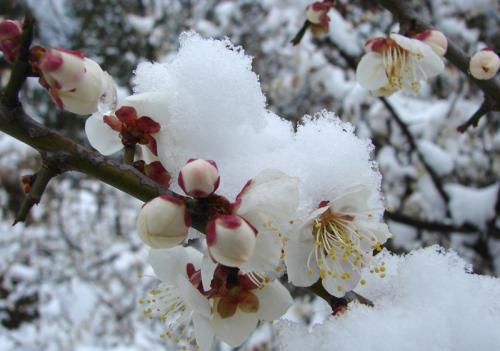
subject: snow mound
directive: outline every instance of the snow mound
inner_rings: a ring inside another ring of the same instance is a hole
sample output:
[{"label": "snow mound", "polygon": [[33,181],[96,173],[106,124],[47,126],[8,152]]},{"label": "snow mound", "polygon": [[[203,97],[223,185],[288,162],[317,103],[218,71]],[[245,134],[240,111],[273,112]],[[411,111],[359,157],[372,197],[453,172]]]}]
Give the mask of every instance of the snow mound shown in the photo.
[{"label": "snow mound", "polygon": [[380,273],[363,272],[367,284],[356,291],[370,299],[376,304],[373,308],[356,303],[351,304],[347,312],[341,315],[327,319],[324,323],[313,327],[310,332],[305,326],[285,321],[278,322],[281,349],[289,351],[301,350],[372,351],[399,351],[442,350],[466,351],[470,350],[487,351],[497,349],[500,344],[500,334],[497,329],[500,324],[500,279],[472,274],[469,267],[455,252],[448,252],[437,246],[417,250],[405,256],[392,255],[386,251],[379,255],[375,263],[379,268],[384,261],[385,277],[380,279]]}]

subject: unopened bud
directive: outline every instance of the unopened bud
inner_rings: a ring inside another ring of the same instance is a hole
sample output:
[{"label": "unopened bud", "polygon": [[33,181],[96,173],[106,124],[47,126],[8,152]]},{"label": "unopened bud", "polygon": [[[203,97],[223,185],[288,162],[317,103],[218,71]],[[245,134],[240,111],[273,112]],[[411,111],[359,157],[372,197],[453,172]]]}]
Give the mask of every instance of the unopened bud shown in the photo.
[{"label": "unopened bud", "polygon": [[469,65],[469,69],[473,77],[480,80],[487,80],[493,78],[497,73],[500,67],[500,59],[496,53],[490,49],[483,49],[472,56]]},{"label": "unopened bud", "polygon": [[79,51],[69,51],[61,49],[52,49],[47,51],[40,62],[40,69],[43,74],[45,79],[49,86],[55,89],[66,91],[73,90],[82,79],[85,73],[85,58]]},{"label": "unopened bud", "polygon": [[418,34],[416,37],[416,39],[420,40],[430,46],[435,53],[442,57],[444,56],[447,50],[448,44],[447,39],[443,33],[439,31],[435,30],[427,30]]},{"label": "unopened bud", "polygon": [[4,21],[0,21],[0,41],[16,39],[20,37],[22,32],[22,27],[20,22],[15,20],[2,20]]},{"label": "unopened bud", "polygon": [[322,1],[322,2],[318,1],[311,4],[307,6],[306,15],[307,20],[313,24],[323,24],[325,20],[325,17],[327,13],[333,5],[333,1]]},{"label": "unopened bud", "polygon": [[21,37],[22,29],[21,23],[19,21],[9,20],[0,21],[0,51],[2,51],[6,60],[9,62],[13,62],[16,57],[20,47],[20,41]]},{"label": "unopened bud", "polygon": [[185,203],[182,199],[167,195],[162,195],[145,204],[139,214],[137,221],[137,229],[140,236],[145,244],[153,248],[169,248],[180,244],[185,240],[190,224],[190,220]]},{"label": "unopened bud", "polygon": [[255,247],[257,231],[247,222],[240,217],[235,215],[222,215],[211,221],[207,225],[206,233],[209,251],[213,259],[223,265],[231,267],[238,267],[247,261],[252,255]]},{"label": "unopened bud", "polygon": [[196,159],[190,159],[179,173],[178,180],[179,185],[185,193],[191,196],[199,198],[206,197],[214,193],[217,189],[219,185],[220,179],[216,163],[212,160]]}]

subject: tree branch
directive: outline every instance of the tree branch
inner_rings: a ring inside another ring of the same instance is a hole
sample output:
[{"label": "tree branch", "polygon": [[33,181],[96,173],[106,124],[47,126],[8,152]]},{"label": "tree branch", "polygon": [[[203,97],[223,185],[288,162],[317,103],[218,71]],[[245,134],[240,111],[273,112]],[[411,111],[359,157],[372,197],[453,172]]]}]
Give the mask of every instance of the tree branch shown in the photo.
[{"label": "tree branch", "polygon": [[50,180],[58,174],[58,171],[52,167],[46,164],[43,164],[41,169],[35,174],[35,178],[33,183],[29,192],[25,197],[17,214],[13,225],[15,225],[20,222],[24,222],[28,216],[29,212],[34,205],[39,203],[44,192]]},{"label": "tree branch", "polygon": [[408,225],[414,227],[418,229],[446,233],[478,233],[480,232],[479,228],[478,228],[473,225],[469,224],[465,224],[461,226],[457,226],[433,221],[426,221],[418,219],[399,213],[392,212],[386,211],[384,215],[385,219],[388,220]]}]

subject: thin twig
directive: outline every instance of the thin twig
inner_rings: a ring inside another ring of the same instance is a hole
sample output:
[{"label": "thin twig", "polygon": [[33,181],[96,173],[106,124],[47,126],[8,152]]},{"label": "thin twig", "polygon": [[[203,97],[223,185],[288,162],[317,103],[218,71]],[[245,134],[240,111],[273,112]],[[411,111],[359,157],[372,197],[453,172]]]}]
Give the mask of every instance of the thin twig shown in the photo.
[{"label": "thin twig", "polygon": [[385,219],[396,222],[408,225],[418,229],[444,233],[467,233],[471,234],[480,232],[480,229],[475,226],[471,224],[466,224],[459,226],[432,221],[427,221],[414,218],[404,214],[393,212],[386,211],[384,215]]},{"label": "thin twig", "polygon": [[478,123],[479,123],[480,119],[488,113],[492,111],[492,107],[488,100],[485,100],[481,105],[477,111],[464,123],[458,127],[457,126],[457,131],[461,132],[459,133],[463,133],[470,127],[477,127]]},{"label": "thin twig", "polygon": [[59,173],[55,169],[49,166],[44,164],[41,169],[37,172],[35,176],[34,181],[29,192],[22,201],[21,206],[16,216],[13,226],[20,222],[24,222],[26,219],[31,209],[34,205],[39,203],[44,192],[47,186],[51,179]]},{"label": "thin twig", "polygon": [[291,43],[295,46],[299,44],[308,28],[311,24],[312,23],[307,20],[305,20],[303,25],[292,40],[291,39]]}]

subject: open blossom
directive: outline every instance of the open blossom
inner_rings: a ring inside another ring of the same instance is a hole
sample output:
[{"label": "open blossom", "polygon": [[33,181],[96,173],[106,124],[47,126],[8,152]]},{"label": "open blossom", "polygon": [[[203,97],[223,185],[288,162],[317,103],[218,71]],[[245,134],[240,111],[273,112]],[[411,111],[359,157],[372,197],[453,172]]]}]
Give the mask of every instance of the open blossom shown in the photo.
[{"label": "open blossom", "polygon": [[474,78],[481,80],[487,80],[493,78],[497,73],[500,67],[500,58],[493,50],[489,49],[483,49],[472,56],[469,65],[469,70]]},{"label": "open blossom", "polygon": [[175,340],[179,344],[184,342],[188,346],[192,337],[191,324],[194,330],[194,335],[201,350],[209,350],[213,340],[213,332],[209,322],[211,307],[209,301],[194,286],[199,278],[193,275],[193,271],[200,270],[202,254],[193,248],[175,247],[170,249],[150,250],[149,261],[156,275],[162,282],[158,287],[149,292],[149,299],[141,300],[142,304],[148,305],[144,312],[147,316],[156,316],[166,324],[166,331],[160,336]]},{"label": "open blossom", "polygon": [[323,201],[317,210],[313,211],[286,243],[285,252],[285,259],[289,280],[296,286],[310,286],[320,278],[325,289],[333,296],[342,297],[347,292],[355,288],[360,280],[360,269],[369,264],[372,257],[373,250],[380,250],[380,247],[391,235],[386,224],[380,222],[373,210],[368,207],[370,192],[368,188],[360,185],[352,187],[328,201]]},{"label": "open blossom", "polygon": [[314,35],[318,35],[328,31],[329,28],[330,18],[327,13],[333,6],[333,0],[324,0],[315,2],[307,6],[306,13],[306,17],[310,24],[310,29]]},{"label": "open blossom", "polygon": [[41,71],[40,82],[48,91],[52,99],[60,108],[77,114],[84,115],[92,114],[98,110],[100,104],[109,102],[115,99],[116,93],[116,89],[112,78],[105,72],[101,68],[96,62],[85,57],[81,52],[62,49],[50,49],[44,53],[38,63],[38,69]]},{"label": "open blossom", "polygon": [[87,119],[85,127],[85,131],[90,144],[103,155],[110,155],[122,149],[124,145],[133,145],[138,144],[146,146],[153,155],[157,156],[157,146],[155,137],[161,128],[159,122],[165,113],[164,98],[162,94],[158,93],[143,93],[130,96],[125,99],[119,104],[114,112],[106,115],[100,112],[94,114]]},{"label": "open blossom", "polygon": [[[298,205],[298,180],[277,170],[264,170],[246,184],[231,206],[230,217],[238,229],[243,229],[246,234],[241,236],[244,249],[238,249],[240,256],[234,254],[237,249],[231,250],[231,245],[224,246],[224,250],[219,250],[217,257],[223,254],[231,261],[244,272],[264,272],[276,270],[281,259],[283,246],[282,233],[289,225],[289,221],[293,219]],[[223,240],[217,237],[217,232],[213,232],[212,241]],[[256,232],[254,243],[250,234],[252,231]]]},{"label": "open blossom", "polygon": [[162,280],[162,284],[152,291],[153,299],[148,300],[150,308],[146,309],[146,314],[158,314],[162,320],[168,323],[168,330],[164,335],[177,339],[186,329],[192,319],[194,330],[194,335],[201,350],[209,350],[213,342],[214,336],[234,347],[241,345],[255,329],[259,321],[271,321],[279,318],[285,313],[292,303],[292,299],[287,289],[276,281],[271,281],[263,276],[244,274],[236,268],[225,267],[220,265],[216,267],[214,276],[209,288],[204,290],[201,280],[201,254],[194,249],[177,247],[172,249],[151,251],[150,262],[157,276]]},{"label": "open blossom", "polygon": [[364,47],[368,52],[363,56],[357,67],[356,76],[359,83],[364,87],[372,92],[375,96],[387,96],[400,89],[410,89],[416,92],[419,92],[419,82],[436,76],[444,71],[444,64],[442,58],[437,54],[433,50],[430,46],[418,39],[413,39],[397,34],[392,33],[388,38],[378,38],[369,40]]}]

